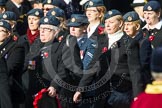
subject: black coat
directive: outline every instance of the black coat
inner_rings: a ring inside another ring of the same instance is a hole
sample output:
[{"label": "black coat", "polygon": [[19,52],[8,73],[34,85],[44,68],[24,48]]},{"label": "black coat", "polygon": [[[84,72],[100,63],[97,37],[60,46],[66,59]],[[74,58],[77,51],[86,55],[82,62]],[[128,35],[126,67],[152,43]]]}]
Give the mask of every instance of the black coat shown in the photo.
[{"label": "black coat", "polygon": [[7,67],[7,65],[4,57],[0,57],[0,86],[1,84],[0,89],[0,102],[1,100],[0,107],[3,108],[12,108],[11,95],[10,93],[9,80],[8,81],[9,77]]}]

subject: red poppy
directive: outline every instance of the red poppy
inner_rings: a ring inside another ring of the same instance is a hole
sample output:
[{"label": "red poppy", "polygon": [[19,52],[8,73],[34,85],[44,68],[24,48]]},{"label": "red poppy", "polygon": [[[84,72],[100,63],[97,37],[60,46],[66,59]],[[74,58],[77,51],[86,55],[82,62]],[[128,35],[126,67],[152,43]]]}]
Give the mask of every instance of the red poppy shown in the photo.
[{"label": "red poppy", "polygon": [[47,52],[44,52],[44,57],[47,58],[49,57],[47,56],[49,56]]},{"label": "red poppy", "polygon": [[59,36],[58,39],[59,42],[61,42],[63,38],[63,36]]},{"label": "red poppy", "polygon": [[98,34],[103,34],[104,32],[104,27],[100,26],[98,28]]},{"label": "red poppy", "polygon": [[155,36],[151,35],[150,37],[149,35],[149,40],[150,42],[154,40],[155,38]]},{"label": "red poppy", "polygon": [[18,39],[18,37],[14,35],[13,38],[14,41],[17,41]]},{"label": "red poppy", "polygon": [[102,54],[103,53],[107,52],[108,48],[106,47],[105,46],[102,50]]}]

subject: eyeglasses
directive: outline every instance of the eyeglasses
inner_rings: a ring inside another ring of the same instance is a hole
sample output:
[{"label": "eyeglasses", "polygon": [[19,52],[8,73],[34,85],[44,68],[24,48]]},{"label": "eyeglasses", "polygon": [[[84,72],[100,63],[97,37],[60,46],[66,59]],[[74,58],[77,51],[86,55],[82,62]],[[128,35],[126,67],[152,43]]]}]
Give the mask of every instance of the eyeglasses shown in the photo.
[{"label": "eyeglasses", "polygon": [[54,29],[48,28],[47,28],[43,27],[45,28],[41,27],[38,29],[41,31],[46,31],[50,32]]},{"label": "eyeglasses", "polygon": [[45,11],[44,10],[48,11],[54,8],[44,8],[41,10]]}]

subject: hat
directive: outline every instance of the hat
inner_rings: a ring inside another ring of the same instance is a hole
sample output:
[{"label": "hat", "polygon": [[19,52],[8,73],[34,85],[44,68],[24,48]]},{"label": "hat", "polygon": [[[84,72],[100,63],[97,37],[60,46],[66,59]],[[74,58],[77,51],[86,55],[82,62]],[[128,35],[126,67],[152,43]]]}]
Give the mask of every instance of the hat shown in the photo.
[{"label": "hat", "polygon": [[161,7],[159,2],[157,1],[149,1],[148,3],[144,5],[143,11],[156,11],[160,9]]},{"label": "hat", "polygon": [[6,2],[6,0],[0,0],[0,6],[5,6]]},{"label": "hat", "polygon": [[65,13],[64,10],[61,9],[56,7],[57,8],[54,8],[48,11],[46,15],[47,16],[52,16],[61,17],[65,17]]},{"label": "hat", "polygon": [[151,64],[151,70],[154,72],[158,72],[156,73],[162,72],[162,47],[157,47],[159,48],[154,49],[152,53]]},{"label": "hat", "polygon": [[117,15],[122,15],[121,12],[115,9],[113,9],[109,11],[104,15],[104,19],[107,19]]},{"label": "hat", "polygon": [[0,19],[9,20],[11,20],[16,21],[17,19],[16,14],[13,12],[11,11],[7,11],[1,14],[0,15]]},{"label": "hat", "polygon": [[11,31],[11,26],[8,22],[4,20],[0,20],[0,27],[4,27],[5,28],[9,31]]},{"label": "hat", "polygon": [[67,26],[71,26],[76,27],[80,26],[84,24],[88,24],[88,20],[86,16],[82,14],[73,14],[71,15],[71,19],[70,19],[68,24],[67,25]]},{"label": "hat", "polygon": [[131,7],[144,6],[145,5],[147,1],[145,0],[134,0],[132,4],[131,3]]},{"label": "hat", "polygon": [[62,5],[60,1],[61,0],[44,0],[43,5],[47,4],[52,5],[59,7]]},{"label": "hat", "polygon": [[27,14],[27,16],[33,16],[40,17],[40,18],[44,16],[44,14],[42,10],[40,9],[34,9],[30,10]]},{"label": "hat", "polygon": [[42,17],[40,20],[40,26],[42,24],[46,24],[50,25],[57,26],[61,23],[60,22],[55,16],[44,16],[46,17]]},{"label": "hat", "polygon": [[84,5],[84,9],[85,8],[93,7],[104,6],[103,0],[82,0],[80,3],[80,5]]},{"label": "hat", "polygon": [[126,22],[130,22],[140,20],[139,15],[134,11],[130,11],[132,12],[127,12],[123,17],[124,21]]}]

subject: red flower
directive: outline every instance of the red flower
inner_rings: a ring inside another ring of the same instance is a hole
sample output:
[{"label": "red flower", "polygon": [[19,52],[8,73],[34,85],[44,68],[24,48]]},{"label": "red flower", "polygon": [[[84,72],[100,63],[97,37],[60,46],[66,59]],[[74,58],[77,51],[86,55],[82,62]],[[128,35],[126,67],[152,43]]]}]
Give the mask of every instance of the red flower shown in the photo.
[{"label": "red flower", "polygon": [[63,36],[59,36],[58,39],[59,42],[61,42],[63,38]]},{"label": "red flower", "polygon": [[102,54],[103,53],[107,52],[108,48],[106,47],[105,46],[102,50]]},{"label": "red flower", "polygon": [[103,34],[104,32],[104,27],[100,26],[98,28],[98,34]]},{"label": "red flower", "polygon": [[150,42],[154,40],[155,36],[151,35],[150,37],[149,35],[149,40]]},{"label": "red flower", "polygon": [[14,41],[17,41],[18,39],[18,37],[14,35],[13,38]]},{"label": "red flower", "polygon": [[45,58],[49,58],[47,57],[49,56],[47,52],[43,52],[45,53],[43,54]]}]

